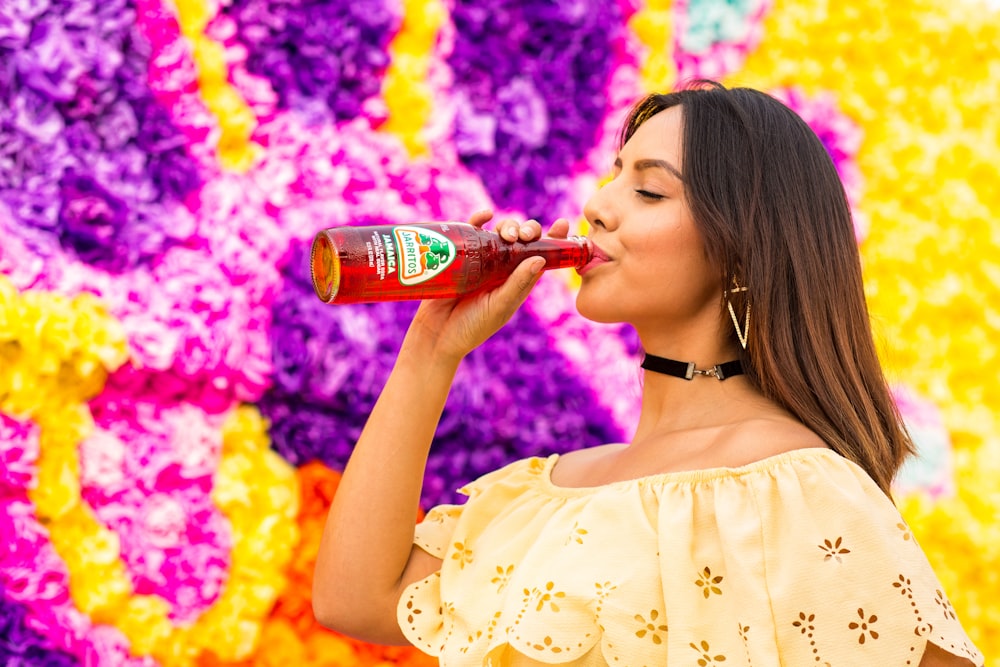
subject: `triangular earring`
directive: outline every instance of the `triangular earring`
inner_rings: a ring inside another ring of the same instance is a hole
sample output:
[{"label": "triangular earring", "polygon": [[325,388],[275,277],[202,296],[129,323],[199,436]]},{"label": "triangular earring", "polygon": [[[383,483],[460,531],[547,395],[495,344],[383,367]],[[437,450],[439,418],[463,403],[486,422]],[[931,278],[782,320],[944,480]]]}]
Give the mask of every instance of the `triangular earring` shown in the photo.
[{"label": "triangular earring", "polygon": [[728,295],[735,292],[744,292],[748,291],[748,287],[740,287],[734,277],[733,281],[734,285],[733,289],[727,290],[726,297],[728,309],[730,314],[739,340],[743,348],[746,349],[748,340],[750,317],[750,303],[747,298],[746,309],[743,326],[741,327],[733,305]]}]

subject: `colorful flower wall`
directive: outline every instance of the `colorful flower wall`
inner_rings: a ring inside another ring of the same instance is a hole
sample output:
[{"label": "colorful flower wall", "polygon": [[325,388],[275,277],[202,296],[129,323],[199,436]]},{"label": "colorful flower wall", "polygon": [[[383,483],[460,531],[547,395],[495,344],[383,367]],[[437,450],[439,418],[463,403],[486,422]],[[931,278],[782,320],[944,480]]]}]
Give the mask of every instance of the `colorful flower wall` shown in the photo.
[{"label": "colorful flower wall", "polygon": [[[699,75],[769,90],[801,113],[824,141],[842,176],[854,210],[876,334],[900,405],[922,450],[896,484],[899,504],[981,650],[1000,655],[1000,380],[1000,113],[1000,12],[977,0],[831,3],[807,0],[12,0],[0,4],[0,535],[0,663],[40,665],[430,665],[417,650],[366,645],[319,628],[310,611],[311,574],[323,521],[349,451],[389,371],[414,304],[327,307],[313,296],[303,258],[312,236],[320,227],[463,218],[483,206],[548,223],[562,214],[579,221],[582,202],[608,171],[619,121],[635,96]],[[451,499],[460,484],[517,457],[562,451],[626,438],[637,411],[636,339],[627,329],[592,324],[575,315],[573,278],[551,273],[501,335],[470,356],[461,369],[429,461],[423,506]]]}]

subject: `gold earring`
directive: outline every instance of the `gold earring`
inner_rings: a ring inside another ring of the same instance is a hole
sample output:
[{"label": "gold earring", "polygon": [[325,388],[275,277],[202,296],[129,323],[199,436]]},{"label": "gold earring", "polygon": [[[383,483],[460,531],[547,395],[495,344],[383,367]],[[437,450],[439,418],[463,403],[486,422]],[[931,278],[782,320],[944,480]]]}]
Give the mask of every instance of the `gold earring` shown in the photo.
[{"label": "gold earring", "polygon": [[746,309],[743,326],[741,327],[737,316],[735,310],[729,297],[730,293],[741,292],[747,292],[749,288],[740,286],[734,276],[733,281],[734,287],[726,291],[725,296],[728,308],[730,314],[739,340],[743,348],[746,349],[748,340],[750,317],[750,305],[749,298],[747,298]]}]

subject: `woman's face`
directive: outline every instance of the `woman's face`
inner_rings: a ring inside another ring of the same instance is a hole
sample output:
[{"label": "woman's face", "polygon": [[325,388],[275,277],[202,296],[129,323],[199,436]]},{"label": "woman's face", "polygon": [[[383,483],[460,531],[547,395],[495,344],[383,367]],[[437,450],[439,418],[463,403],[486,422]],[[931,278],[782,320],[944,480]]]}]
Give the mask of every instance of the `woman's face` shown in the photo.
[{"label": "woman's face", "polygon": [[718,327],[720,290],[718,271],[708,260],[703,242],[686,203],[683,184],[682,109],[677,105],[655,115],[642,124],[621,150],[614,165],[613,179],[593,195],[584,208],[584,213],[592,228],[590,237],[599,249],[599,259],[584,269],[582,283],[577,299],[578,311],[587,318],[602,322],[629,322],[643,335],[650,332],[671,336],[704,335],[704,326]]}]

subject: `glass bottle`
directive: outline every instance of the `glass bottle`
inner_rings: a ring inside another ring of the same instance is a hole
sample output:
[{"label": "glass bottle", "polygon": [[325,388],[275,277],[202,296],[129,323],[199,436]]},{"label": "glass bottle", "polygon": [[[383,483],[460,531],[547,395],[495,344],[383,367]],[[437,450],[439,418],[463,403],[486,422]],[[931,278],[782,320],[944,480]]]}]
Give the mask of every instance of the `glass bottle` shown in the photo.
[{"label": "glass bottle", "polygon": [[311,279],[317,296],[324,302],[333,304],[449,298],[495,287],[503,283],[518,264],[527,258],[537,256],[545,258],[545,269],[583,267],[592,257],[593,247],[586,237],[575,236],[564,239],[543,238],[526,243],[504,241],[495,233],[462,222],[435,222],[404,225],[348,226],[324,229],[317,233],[312,244],[310,256]]}]

